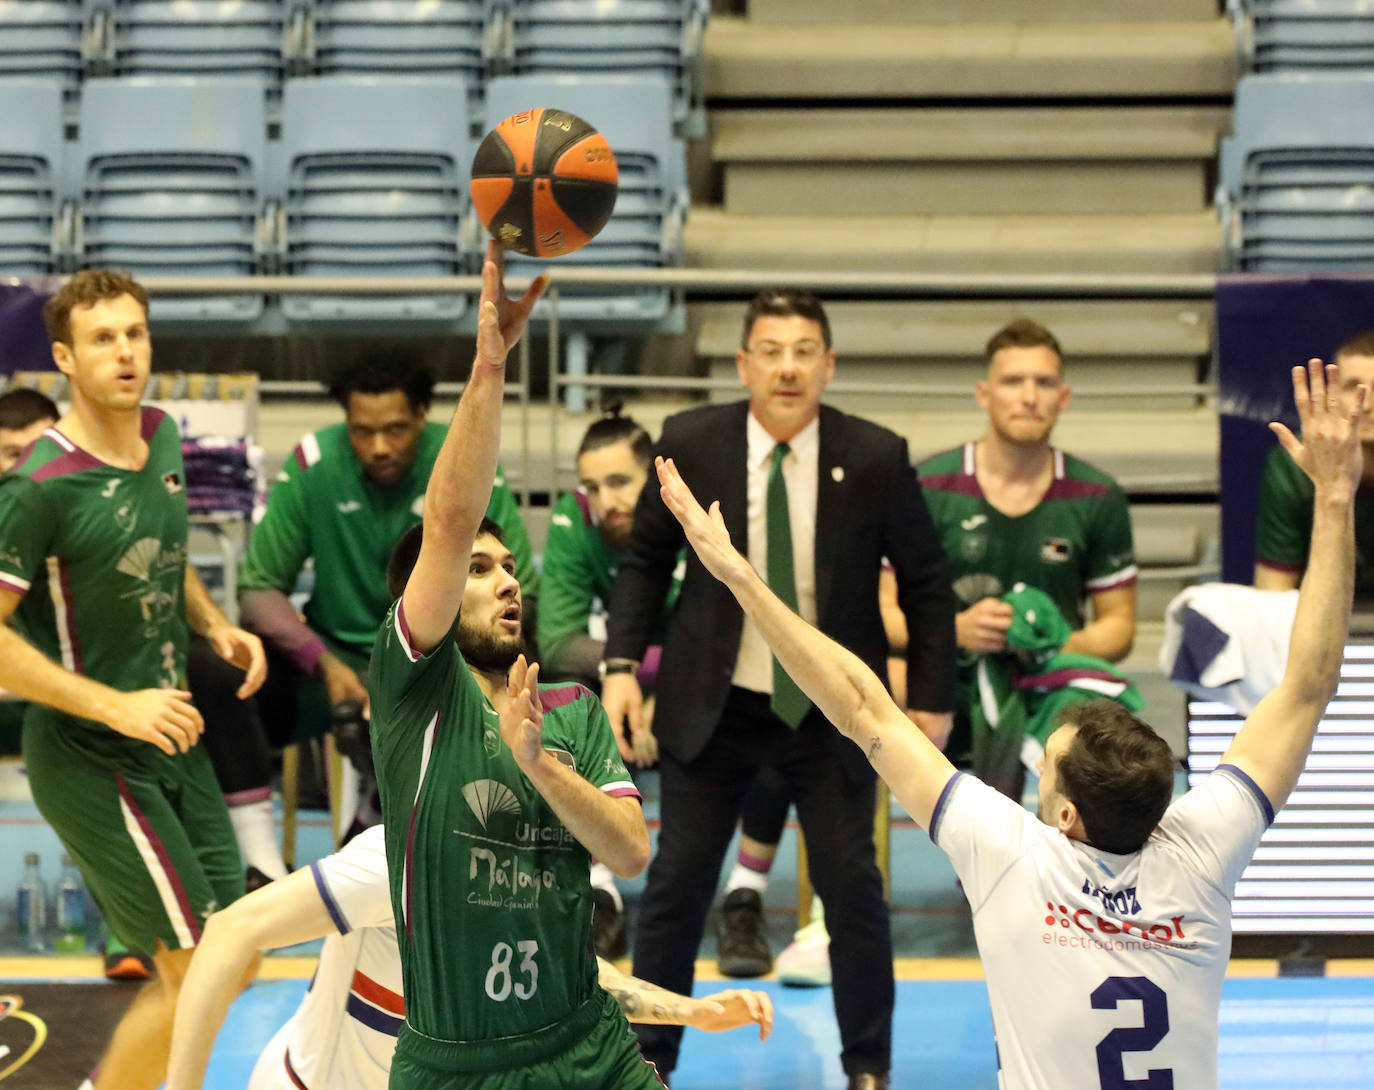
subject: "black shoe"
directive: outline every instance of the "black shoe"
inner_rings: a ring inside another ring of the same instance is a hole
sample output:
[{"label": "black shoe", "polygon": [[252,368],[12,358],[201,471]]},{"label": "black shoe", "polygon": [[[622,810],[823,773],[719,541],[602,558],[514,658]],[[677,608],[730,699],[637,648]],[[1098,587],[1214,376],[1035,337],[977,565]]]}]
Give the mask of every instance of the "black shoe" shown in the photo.
[{"label": "black shoe", "polygon": [[718,966],[721,973],[733,977],[757,977],[765,975],[773,968],[773,958],[765,933],[761,897],[756,891],[746,888],[738,888],[728,893],[724,901],[717,929],[718,945]]},{"label": "black shoe", "polygon": [[625,955],[628,949],[627,931],[623,912],[617,909],[614,898],[605,890],[592,888],[594,911],[592,926],[593,943],[597,955],[607,960],[615,960]]},{"label": "black shoe", "polygon": [[255,866],[250,864],[245,871],[245,894],[251,893],[268,884],[273,880]]}]

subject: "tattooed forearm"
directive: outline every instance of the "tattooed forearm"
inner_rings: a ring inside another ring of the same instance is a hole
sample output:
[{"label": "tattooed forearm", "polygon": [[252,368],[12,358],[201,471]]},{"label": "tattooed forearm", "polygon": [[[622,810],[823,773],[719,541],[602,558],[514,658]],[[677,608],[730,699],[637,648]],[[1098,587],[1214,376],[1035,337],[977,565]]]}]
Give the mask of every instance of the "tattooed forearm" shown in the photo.
[{"label": "tattooed forearm", "polygon": [[881,738],[875,735],[871,741],[867,751],[867,757],[871,762],[877,753],[882,747],[882,743]]},{"label": "tattooed forearm", "polygon": [[634,982],[607,989],[614,998],[629,1021],[646,1024],[684,1025],[690,1001],[685,1001],[681,996],[646,982]]}]

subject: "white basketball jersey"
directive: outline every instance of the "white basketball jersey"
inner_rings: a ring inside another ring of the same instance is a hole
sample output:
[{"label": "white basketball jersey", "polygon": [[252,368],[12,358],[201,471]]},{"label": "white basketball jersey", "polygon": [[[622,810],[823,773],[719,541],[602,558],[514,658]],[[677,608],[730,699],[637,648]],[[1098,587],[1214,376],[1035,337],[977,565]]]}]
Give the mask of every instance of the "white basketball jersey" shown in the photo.
[{"label": "white basketball jersey", "polygon": [[1271,805],[1251,779],[1234,766],[1221,766],[1202,784],[1172,804],[1144,847],[1134,855],[1113,855],[1069,839],[1008,798],[966,774],[954,775],[937,802],[931,821],[931,837],[950,856],[970,903],[990,1000],[1003,1090],[1217,1090],[1218,1005],[1231,945],[1230,894],[1273,816]]},{"label": "white basketball jersey", "polygon": [[360,834],[339,852],[310,865],[317,889],[340,933],[325,939],[316,973],[304,999],[286,1028],[283,1063],[289,1084],[304,1090],[386,1090],[397,1036],[404,1017],[401,968],[390,899],[383,827],[376,826]]}]

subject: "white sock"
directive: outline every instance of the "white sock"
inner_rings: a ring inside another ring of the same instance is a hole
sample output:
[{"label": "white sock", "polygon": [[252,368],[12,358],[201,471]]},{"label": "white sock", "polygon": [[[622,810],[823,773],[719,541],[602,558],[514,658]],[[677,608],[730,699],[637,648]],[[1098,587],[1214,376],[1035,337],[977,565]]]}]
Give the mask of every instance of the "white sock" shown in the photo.
[{"label": "white sock", "polygon": [[761,897],[767,890],[769,873],[755,870],[737,862],[729,875],[726,886],[726,894],[742,887],[756,891]]},{"label": "white sock", "polygon": [[287,871],[276,835],[270,798],[229,807],[229,816],[245,866],[254,866],[271,880],[286,877]]},{"label": "white sock", "polygon": [[590,867],[590,881],[592,888],[602,890],[612,897],[618,912],[623,911],[623,901],[620,893],[615,883],[614,876],[607,865],[599,861],[593,861]]}]

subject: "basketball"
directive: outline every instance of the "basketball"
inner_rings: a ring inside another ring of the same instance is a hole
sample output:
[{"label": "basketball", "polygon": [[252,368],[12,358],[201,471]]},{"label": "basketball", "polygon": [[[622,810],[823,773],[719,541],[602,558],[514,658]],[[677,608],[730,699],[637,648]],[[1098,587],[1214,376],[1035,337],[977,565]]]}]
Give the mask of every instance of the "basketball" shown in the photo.
[{"label": "basketball", "polygon": [[567,111],[539,107],[507,117],[483,139],[474,157],[469,191],[482,224],[503,247],[531,256],[550,258],[572,253],[592,240],[610,219],[617,196],[618,172],[615,156],[605,138],[588,122]]}]

